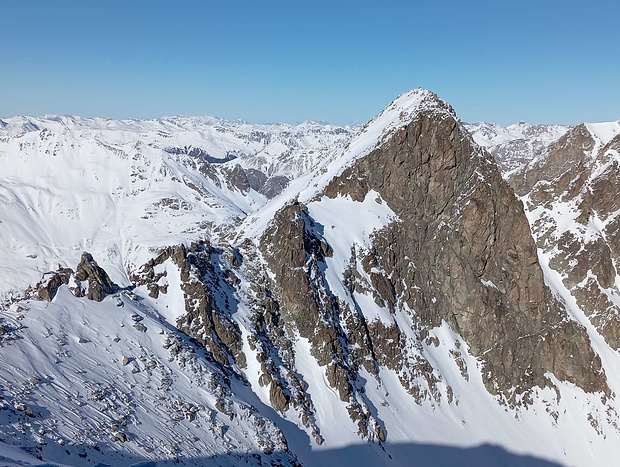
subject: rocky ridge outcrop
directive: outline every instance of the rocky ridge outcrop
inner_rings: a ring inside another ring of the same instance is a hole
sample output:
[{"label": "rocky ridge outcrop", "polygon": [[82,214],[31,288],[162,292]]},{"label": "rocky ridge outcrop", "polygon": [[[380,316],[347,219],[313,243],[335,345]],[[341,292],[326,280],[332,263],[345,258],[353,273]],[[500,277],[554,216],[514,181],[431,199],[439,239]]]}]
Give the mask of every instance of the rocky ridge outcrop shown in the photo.
[{"label": "rocky ridge outcrop", "polygon": [[[360,203],[374,189],[400,219],[373,233],[371,249],[351,256],[350,291],[357,287],[355,276],[369,277],[375,296],[393,314],[406,314],[418,328],[419,343],[429,330],[445,321],[466,340],[471,353],[483,360],[483,373],[488,390],[503,395],[512,405],[528,399],[522,396],[535,387],[549,386],[548,371],[589,391],[608,391],[599,358],[592,350],[585,329],[570,319],[545,284],[522,205],[500,175],[492,158],[473,143],[448,105],[434,96],[424,102],[426,106],[400,127],[375,150],[355,161],[324,188],[323,195],[329,198],[348,197]],[[278,278],[273,288],[285,321],[311,342],[313,355],[324,366],[329,383],[337,389],[343,401],[357,400],[357,369],[362,365],[371,372],[373,365],[386,365],[399,370],[402,384],[421,398],[440,398],[435,389],[441,378],[419,352],[413,359],[405,352],[406,334],[396,322],[391,326],[364,318],[364,310],[355,306],[355,298],[344,302],[333,295],[324,274],[326,253],[319,238],[313,235],[313,220],[302,203],[292,202],[279,211],[259,242],[270,271]]]},{"label": "rocky ridge outcrop", "polygon": [[612,347],[620,349],[620,290],[618,285],[620,258],[620,184],[620,135],[605,141],[600,140],[585,123],[571,129],[567,134],[550,146],[548,152],[532,162],[521,171],[508,178],[509,182],[524,200],[529,214],[533,234],[539,248],[549,259],[549,266],[561,274],[563,283],[575,298],[579,306]]},{"label": "rocky ridge outcrop", "polygon": [[60,266],[56,271],[51,271],[44,274],[42,280],[32,289],[28,289],[24,295],[31,296],[35,293],[41,299],[51,303],[61,285],[68,285],[73,293],[76,297],[82,297],[86,296],[88,299],[100,302],[108,295],[115,294],[118,290],[118,286],[112,282],[106,271],[98,265],[90,253],[83,252],[79,263],[75,271],[70,268],[64,268]]},{"label": "rocky ridge outcrop", "polygon": [[[215,361],[226,366],[238,365],[245,368],[245,356],[242,350],[241,334],[238,325],[230,318],[236,307],[236,299],[234,295],[234,286],[237,280],[230,268],[226,268],[221,260],[225,253],[222,249],[215,248],[207,242],[195,242],[188,248],[183,245],[172,246],[165,249],[156,257],[146,264],[132,278],[137,285],[146,287],[150,296],[157,299],[160,294],[166,294],[168,285],[157,284],[167,273],[158,269],[164,262],[169,261],[179,269],[181,285],[185,307],[176,324],[179,330],[194,338],[209,350]],[[236,260],[235,252],[231,251],[231,263]]]},{"label": "rocky ridge outcrop", "polygon": [[351,352],[355,341],[361,338],[363,345],[357,352],[370,354],[369,342],[365,342],[364,334],[357,336],[350,335],[343,321],[349,317],[358,329],[364,329],[363,318],[349,309],[341,310],[341,304],[331,291],[324,273],[326,256],[331,255],[328,244],[316,235],[312,219],[304,205],[295,200],[276,213],[273,223],[266,231],[259,245],[269,268],[279,280],[269,285],[282,318],[279,332],[293,342],[297,333],[310,342],[312,355],[320,365],[325,367],[326,379],[346,405],[351,418],[358,423],[361,436],[382,439],[380,421],[374,418],[371,410],[357,392],[358,368],[364,363],[371,373],[378,373],[373,359],[356,359]]},{"label": "rocky ridge outcrop", "polygon": [[[53,272],[48,272],[44,274],[40,282],[36,284],[35,288],[39,298],[46,301],[51,302],[55,296],[60,286],[69,284],[70,279],[73,274],[73,270],[70,268],[63,268],[59,267],[57,271]],[[26,295],[30,295],[27,291]]]},{"label": "rocky ridge outcrop", "polygon": [[113,283],[104,269],[99,266],[90,253],[84,252],[82,255],[81,260],[76,269],[75,276],[78,282],[77,287],[80,292],[84,291],[81,282],[87,282],[87,287],[85,292],[87,297],[92,300],[101,301],[105,296],[116,292],[117,286]]}]

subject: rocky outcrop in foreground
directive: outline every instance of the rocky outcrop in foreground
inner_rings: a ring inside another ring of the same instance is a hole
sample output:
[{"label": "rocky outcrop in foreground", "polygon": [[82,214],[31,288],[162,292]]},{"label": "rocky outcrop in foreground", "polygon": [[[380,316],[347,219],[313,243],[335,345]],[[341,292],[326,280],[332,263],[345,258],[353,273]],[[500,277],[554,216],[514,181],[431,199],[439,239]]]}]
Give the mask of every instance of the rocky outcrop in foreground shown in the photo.
[{"label": "rocky outcrop in foreground", "polygon": [[[69,285],[73,293],[78,297],[86,296],[88,299],[100,302],[108,295],[116,293],[119,287],[112,282],[105,270],[99,266],[90,253],[84,251],[75,272],[70,268],[65,268],[59,267],[58,271],[45,273],[41,281],[35,287],[38,298],[51,302],[55,296],[60,286],[65,285]],[[32,295],[28,290],[26,296]]]},{"label": "rocky outcrop in foreground", "polygon": [[[168,261],[178,269],[184,303],[184,310],[179,312],[180,317],[175,324],[180,330],[193,337],[208,349],[216,361],[223,365],[238,364],[245,367],[245,356],[242,351],[242,344],[239,327],[231,318],[231,314],[236,304],[234,293],[235,275],[228,269],[222,270],[220,259],[224,254],[223,250],[215,248],[205,242],[197,242],[187,248],[183,245],[172,246],[165,249],[155,258],[143,266],[133,279],[137,285],[145,286],[152,298],[157,298],[168,293],[167,272],[161,266]],[[234,264],[235,254],[232,250],[230,259]]]}]

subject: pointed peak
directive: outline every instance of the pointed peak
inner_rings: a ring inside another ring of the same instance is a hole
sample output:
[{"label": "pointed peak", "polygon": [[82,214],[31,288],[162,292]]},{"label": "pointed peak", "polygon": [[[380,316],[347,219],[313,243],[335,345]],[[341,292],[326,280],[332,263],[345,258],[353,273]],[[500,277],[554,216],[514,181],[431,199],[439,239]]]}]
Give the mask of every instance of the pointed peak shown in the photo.
[{"label": "pointed peak", "polygon": [[355,157],[363,156],[387,140],[399,129],[407,125],[421,115],[434,115],[456,119],[456,113],[452,107],[431,91],[421,88],[416,88],[399,96],[378,115],[361,128],[360,133],[350,144],[348,153],[355,153]]},{"label": "pointed peak", "polygon": [[456,114],[452,107],[431,91],[420,88],[416,88],[399,96],[383,109],[381,113],[364,125],[345,147],[341,156],[331,161],[329,166],[322,167],[313,183],[300,191],[300,201],[306,202],[318,194],[329,182],[357,160],[367,155],[388,141],[401,129],[407,126],[416,119],[421,117],[439,120],[448,119],[457,120]]},{"label": "pointed peak", "polygon": [[397,97],[382,113],[398,111],[407,113],[412,118],[423,112],[436,112],[445,113],[456,118],[456,114],[453,108],[431,91],[423,88],[415,88]]}]

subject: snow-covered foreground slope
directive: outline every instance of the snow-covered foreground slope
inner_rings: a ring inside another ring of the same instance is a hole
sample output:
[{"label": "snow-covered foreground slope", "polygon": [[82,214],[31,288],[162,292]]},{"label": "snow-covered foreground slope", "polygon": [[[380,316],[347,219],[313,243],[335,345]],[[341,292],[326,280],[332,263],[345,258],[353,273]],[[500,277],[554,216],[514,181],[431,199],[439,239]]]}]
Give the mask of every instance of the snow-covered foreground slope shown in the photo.
[{"label": "snow-covered foreground slope", "polygon": [[[73,297],[67,289],[61,289],[53,303],[30,302],[28,310],[17,305],[3,312],[4,341],[0,351],[4,369],[0,375],[0,435],[5,446],[24,446],[0,454],[20,465],[38,465],[28,454],[72,466],[102,463],[121,467],[152,459],[159,465],[223,465],[260,465],[261,461],[291,464],[293,457],[283,440],[304,465],[333,465],[354,461],[360,465],[410,465],[410,455],[419,456],[420,465],[447,465],[464,458],[481,465],[532,465],[532,454],[544,459],[566,450],[568,458],[576,460],[572,447],[581,436],[569,425],[577,423],[581,426],[588,420],[562,420],[582,411],[570,398],[556,405],[557,395],[549,390],[540,395],[544,402],[515,413],[499,405],[484,389],[474,361],[465,352],[466,365],[473,370],[467,383],[450,354],[459,348],[458,339],[445,325],[432,333],[442,344],[426,349],[436,367],[454,383],[455,404],[416,404],[391,370],[381,372],[382,383],[367,393],[393,439],[383,447],[363,442],[347,424],[341,401],[325,387],[320,366],[309,356],[299,361],[298,370],[308,378],[308,391],[319,409],[319,424],[324,427],[325,445],[312,447],[310,436],[269,407],[234,376],[231,382],[202,352],[151,309],[123,293],[99,303]],[[599,436],[587,436],[598,455],[608,452],[613,444]],[[601,405],[597,400],[580,401],[594,408]],[[298,351],[305,354],[302,340]],[[22,460],[15,453],[24,452]],[[533,465],[554,465],[542,462]]]},{"label": "snow-covered foreground slope", "polygon": [[[3,313],[4,342],[1,348],[3,369],[0,379],[0,390],[3,396],[0,429],[3,442],[31,445],[29,452],[53,459],[63,459],[68,465],[91,465],[101,462],[117,466],[132,464],[146,458],[169,459],[171,464],[180,457],[198,459],[239,452],[279,451],[285,449],[282,436],[272,422],[261,416],[253,405],[257,399],[239,383],[233,392],[227,375],[206,358],[205,354],[149,307],[123,293],[99,303],[77,299],[63,286],[53,303],[30,302],[27,309],[17,304]],[[231,455],[231,464],[236,464],[235,457]]]},{"label": "snow-covered foreground slope", "polygon": [[[591,322],[551,264],[544,248],[537,252],[523,211],[487,153],[473,143],[449,106],[427,90],[414,90],[399,97],[353,137],[353,129],[314,124],[258,126],[209,118],[169,118],[146,122],[58,117],[39,119],[17,117],[0,121],[0,290],[4,294],[0,316],[0,465],[393,465],[514,465],[518,466],[615,465],[620,445],[618,406],[620,357]],[[526,146],[543,152],[569,129],[553,126],[533,133],[522,125],[502,132],[495,128],[490,146],[536,135]],[[591,126],[601,146],[612,142],[615,127]],[[111,293],[89,259],[88,250],[116,284]],[[280,194],[262,189],[268,178],[287,177]],[[102,302],[80,297],[101,286]]]}]

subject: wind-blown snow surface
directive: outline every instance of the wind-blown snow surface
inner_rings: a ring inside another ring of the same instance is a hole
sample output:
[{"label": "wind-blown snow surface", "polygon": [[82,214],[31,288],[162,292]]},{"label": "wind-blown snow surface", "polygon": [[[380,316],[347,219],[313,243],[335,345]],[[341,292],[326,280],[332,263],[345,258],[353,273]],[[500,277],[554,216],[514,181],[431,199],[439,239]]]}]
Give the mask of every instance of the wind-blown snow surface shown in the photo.
[{"label": "wind-blown snow surface", "polygon": [[[174,328],[183,302],[178,268],[169,260],[158,267],[170,292],[154,301],[140,288],[105,298],[101,304],[74,297],[63,285],[52,303],[31,301],[7,303],[0,312],[0,363],[0,461],[10,465],[97,465],[172,465],[177,459],[186,465],[288,464],[294,460],[279,436],[285,434],[289,450],[305,465],[583,465],[614,465],[619,454],[618,415],[610,401],[558,381],[559,392],[539,389],[533,405],[516,410],[503,405],[485,390],[476,360],[467,352],[467,345],[446,323],[432,330],[420,351],[442,378],[440,401],[416,402],[392,371],[382,367],[378,378],[365,372],[367,403],[385,426],[389,441],[382,445],[361,440],[343,402],[326,381],[325,370],[309,352],[308,342],[300,337],[295,344],[297,372],[304,378],[325,443],[319,447],[293,410],[281,415],[270,407],[268,390],[259,384],[260,365],[248,342],[248,310],[241,293],[233,319],[240,325],[249,366],[242,370],[247,381],[223,372],[198,347]],[[4,119],[0,129],[0,289],[7,297],[40,280],[42,273],[62,265],[75,267],[83,250],[89,250],[119,285],[130,286],[129,272],[155,256],[159,248],[209,236],[215,244],[258,237],[278,209],[298,195],[334,251],[327,263],[326,278],[336,295],[342,287],[342,272],[354,244],[369,249],[372,231],[398,219],[378,193],[370,192],[362,203],[343,196],[333,199],[316,196],[335,175],[382,143],[433,102],[428,91],[416,90],[399,97],[340,151],[336,148],[350,139],[350,129],[331,128],[326,134],[301,131],[302,137],[266,144],[254,131],[271,134],[264,128],[212,119],[164,119],[149,122],[59,117]],[[235,154],[237,163],[294,179],[281,195],[270,201],[255,191],[242,192],[231,187],[219,172],[209,175],[196,170],[190,149],[198,147],[219,160]],[[574,317],[585,324],[603,362],[611,391],[620,394],[620,357],[601,340],[549,268],[544,271],[553,289],[566,300]],[[373,302],[357,295],[369,322],[398,319],[412,341],[418,338],[405,314],[390,315]],[[459,353],[467,370],[467,378],[453,356]],[[167,152],[169,147],[188,148],[187,153]],[[240,276],[240,291],[248,286]],[[301,128],[319,128],[307,122]],[[440,106],[430,110],[450,111]]]},{"label": "wind-blown snow surface", "polygon": [[[144,458],[171,459],[190,457],[204,459],[241,450],[251,452],[260,451],[263,443],[272,443],[272,449],[282,448],[279,432],[272,423],[260,416],[253,405],[255,399],[247,389],[239,388],[234,394],[224,389],[222,372],[205,355],[152,309],[123,293],[117,298],[109,297],[101,303],[76,299],[67,288],[62,287],[53,303],[31,302],[28,310],[16,305],[4,312],[2,324],[7,331],[9,340],[0,348],[3,368],[0,378],[1,407],[0,416],[0,436],[5,443],[27,443],[33,447],[29,451],[52,459],[65,458],[69,465],[92,465],[100,461],[117,466],[133,464]],[[235,415],[234,420],[217,408],[218,401],[223,402],[229,411]],[[121,432],[130,439],[122,444],[114,440]],[[33,410],[33,416],[23,415],[26,409]],[[251,397],[244,401],[244,393]]]}]

